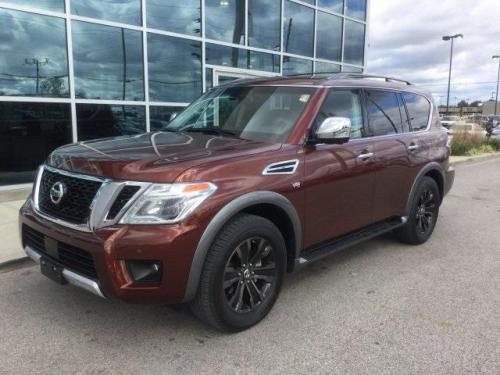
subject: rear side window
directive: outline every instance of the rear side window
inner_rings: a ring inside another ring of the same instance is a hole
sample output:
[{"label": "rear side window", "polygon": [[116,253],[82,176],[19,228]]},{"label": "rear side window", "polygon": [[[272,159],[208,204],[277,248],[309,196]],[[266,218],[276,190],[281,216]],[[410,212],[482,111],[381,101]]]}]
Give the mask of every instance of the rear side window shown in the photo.
[{"label": "rear side window", "polygon": [[410,119],[412,131],[426,130],[429,120],[431,106],[429,101],[423,96],[411,93],[404,93],[403,95],[406,105]]},{"label": "rear side window", "polygon": [[366,107],[368,115],[368,122],[370,131],[372,136],[377,136],[394,134],[403,132],[403,122],[397,93],[383,91],[369,90],[366,93],[366,99],[367,103]]},{"label": "rear side window", "polygon": [[327,117],[343,117],[351,119],[351,138],[361,138],[365,136],[365,133],[363,125],[363,115],[361,101],[361,95],[359,90],[331,90],[322,106],[317,118],[315,126],[318,127]]}]

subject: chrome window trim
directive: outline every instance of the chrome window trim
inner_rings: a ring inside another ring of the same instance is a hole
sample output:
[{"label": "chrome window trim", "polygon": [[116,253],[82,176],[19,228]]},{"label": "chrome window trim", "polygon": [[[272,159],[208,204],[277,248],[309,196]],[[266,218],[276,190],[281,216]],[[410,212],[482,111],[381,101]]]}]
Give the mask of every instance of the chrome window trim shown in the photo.
[{"label": "chrome window trim", "polygon": [[[39,169],[36,179],[32,197],[33,207],[36,214],[45,219],[62,226],[84,232],[92,232],[98,229],[116,224],[124,214],[152,183],[135,181],[117,181],[105,178],[72,172],[45,165],[42,165]],[[39,198],[41,178],[45,170],[70,177],[98,182],[102,183],[89,207],[90,215],[86,224],[73,224],[45,213],[39,208]],[[128,185],[140,187],[139,189],[119,212],[113,220],[107,219],[108,213],[122,189]]]}]

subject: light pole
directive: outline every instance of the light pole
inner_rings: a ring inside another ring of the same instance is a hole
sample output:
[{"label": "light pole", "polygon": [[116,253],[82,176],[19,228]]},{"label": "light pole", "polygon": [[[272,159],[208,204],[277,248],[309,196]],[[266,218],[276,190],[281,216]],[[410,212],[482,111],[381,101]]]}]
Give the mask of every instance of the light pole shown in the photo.
[{"label": "light pole", "polygon": [[493,114],[497,115],[498,100],[499,92],[500,76],[500,55],[496,55],[491,58],[496,59],[498,59],[499,61],[499,66],[497,82],[496,94],[495,107],[495,113]]},{"label": "light pole", "polygon": [[445,36],[442,37],[443,41],[447,41],[451,40],[450,62],[449,67],[448,91],[447,94],[447,113],[449,113],[449,105],[450,93],[451,79],[452,65],[453,57],[454,39],[459,37],[463,39],[463,34],[455,34],[457,35]]},{"label": "light pole", "polygon": [[39,58],[26,58],[25,60],[25,64],[30,65],[36,65],[36,96],[40,95],[39,94],[40,78],[41,78],[40,73],[40,68],[42,65],[46,65],[50,62],[48,58],[37,59]]}]

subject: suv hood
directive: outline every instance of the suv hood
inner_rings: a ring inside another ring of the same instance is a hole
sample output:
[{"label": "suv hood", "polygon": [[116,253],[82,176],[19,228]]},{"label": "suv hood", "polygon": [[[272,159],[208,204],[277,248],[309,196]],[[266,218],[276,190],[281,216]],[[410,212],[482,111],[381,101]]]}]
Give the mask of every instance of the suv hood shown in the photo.
[{"label": "suv hood", "polygon": [[180,174],[188,169],[202,164],[214,162],[229,158],[246,157],[256,154],[280,149],[281,145],[248,140],[237,138],[194,133],[155,132],[132,136],[125,136],[71,144],[57,149],[49,156],[47,164],[54,167],[71,171],[114,179],[156,182],[173,182]]}]

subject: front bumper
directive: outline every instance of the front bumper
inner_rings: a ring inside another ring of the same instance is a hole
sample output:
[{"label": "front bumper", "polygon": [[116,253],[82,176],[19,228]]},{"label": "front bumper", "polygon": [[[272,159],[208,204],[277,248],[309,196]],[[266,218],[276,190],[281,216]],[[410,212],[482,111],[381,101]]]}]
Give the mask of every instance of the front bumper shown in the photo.
[{"label": "front bumper", "polygon": [[[99,296],[122,300],[131,303],[152,303],[171,304],[183,302],[194,253],[198,242],[201,237],[203,225],[178,224],[174,225],[119,225],[103,228],[93,232],[82,232],[53,222],[36,214],[29,199],[20,211],[19,223],[21,232],[24,225],[62,244],[69,244],[90,253],[94,262],[97,279],[90,278],[74,269],[64,268],[63,275],[69,283],[87,290]],[[160,283],[135,283],[127,270],[126,261],[138,261],[153,260],[162,262],[162,278]],[[29,257],[36,261],[40,261],[41,253],[23,243],[25,250]]]}]

